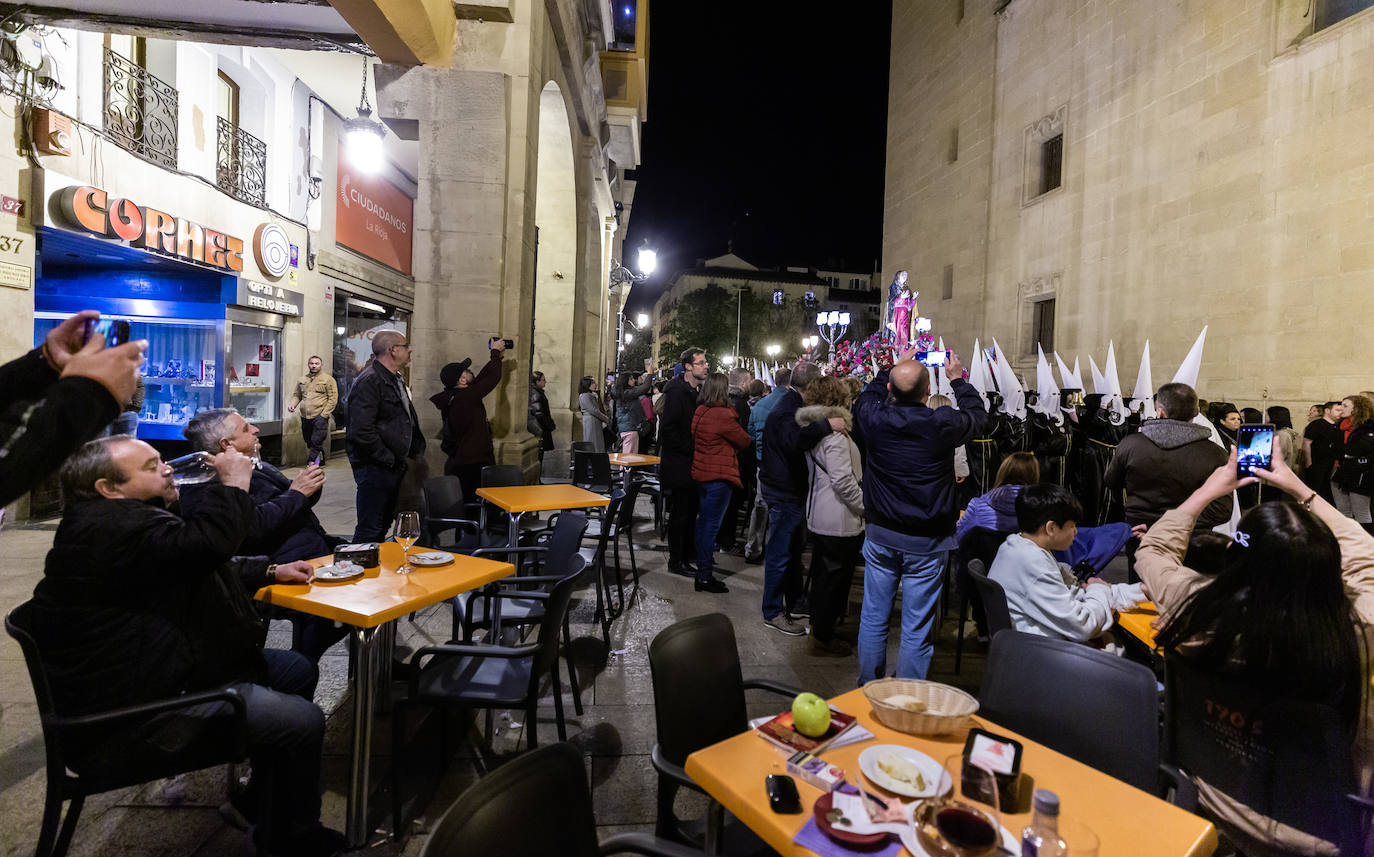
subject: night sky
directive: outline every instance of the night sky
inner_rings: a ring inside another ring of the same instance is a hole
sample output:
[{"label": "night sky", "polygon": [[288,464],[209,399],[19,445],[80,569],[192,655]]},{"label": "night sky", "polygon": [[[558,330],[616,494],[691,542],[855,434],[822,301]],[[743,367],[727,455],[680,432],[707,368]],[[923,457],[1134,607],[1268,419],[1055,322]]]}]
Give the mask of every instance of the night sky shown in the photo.
[{"label": "night sky", "polygon": [[890,22],[890,0],[857,0],[829,7],[758,0],[745,3],[709,4],[658,2],[651,6],[648,117],[643,129],[642,161],[626,243],[628,264],[644,237],[658,252],[658,272],[631,292],[630,311],[648,310],[674,271],[725,251],[732,238],[735,253],[761,267],[793,265],[871,271],[880,260]]}]

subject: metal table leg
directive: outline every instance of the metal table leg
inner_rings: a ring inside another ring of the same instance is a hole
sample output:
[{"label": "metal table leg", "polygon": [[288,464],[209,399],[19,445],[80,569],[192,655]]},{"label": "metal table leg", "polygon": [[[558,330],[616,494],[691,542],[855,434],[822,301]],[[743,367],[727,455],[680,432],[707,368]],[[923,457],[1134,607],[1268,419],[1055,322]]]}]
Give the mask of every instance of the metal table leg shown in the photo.
[{"label": "metal table leg", "polygon": [[356,643],[356,676],[354,688],[352,752],[347,803],[346,838],[351,849],[364,846],[368,839],[368,815],[367,810],[370,781],[370,759],[372,744],[373,712],[378,678],[379,628],[354,628],[353,633]]},{"label": "metal table leg", "polygon": [[[497,645],[501,645],[501,615],[503,598],[493,598],[489,600],[491,615],[491,640]],[[508,547],[513,549],[519,547],[520,520],[523,513],[511,512],[508,534]],[[518,560],[519,554],[508,554],[506,559],[514,565]]]},{"label": "metal table leg", "polygon": [[379,714],[388,714],[391,707],[391,689],[392,670],[397,632],[397,622],[391,621],[377,627],[376,660],[378,679],[375,692],[376,702],[375,710]]},{"label": "metal table leg", "polygon": [[707,810],[704,849],[705,854],[713,856],[720,854],[721,840],[724,822],[724,808],[722,804],[712,798]]}]

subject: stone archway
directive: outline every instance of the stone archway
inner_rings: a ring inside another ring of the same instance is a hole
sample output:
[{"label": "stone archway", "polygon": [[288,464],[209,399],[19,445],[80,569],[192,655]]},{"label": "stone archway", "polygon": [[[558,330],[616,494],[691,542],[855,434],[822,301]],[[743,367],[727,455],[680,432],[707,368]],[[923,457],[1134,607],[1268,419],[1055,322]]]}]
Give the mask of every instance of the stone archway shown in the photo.
[{"label": "stone archway", "polygon": [[585,360],[575,349],[575,342],[581,338],[577,316],[577,292],[581,274],[578,251],[578,221],[577,188],[571,119],[565,104],[563,92],[557,83],[549,80],[540,94],[535,199],[535,223],[537,238],[533,311],[533,369],[544,372],[548,381],[546,391],[556,426],[555,447],[565,451],[573,440],[581,440],[581,426],[576,407],[577,387]]}]

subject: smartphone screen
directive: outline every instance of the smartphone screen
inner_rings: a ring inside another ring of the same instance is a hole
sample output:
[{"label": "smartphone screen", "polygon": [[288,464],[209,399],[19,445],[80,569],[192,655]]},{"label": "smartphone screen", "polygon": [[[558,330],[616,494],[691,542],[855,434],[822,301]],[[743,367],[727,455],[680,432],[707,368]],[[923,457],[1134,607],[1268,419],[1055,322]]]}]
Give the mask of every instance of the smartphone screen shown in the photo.
[{"label": "smartphone screen", "polygon": [[943,367],[947,362],[949,351],[936,350],[938,351],[926,351],[917,353],[916,358],[920,363],[929,367]]},{"label": "smartphone screen", "polygon": [[1272,462],[1274,424],[1252,424],[1239,426],[1237,433],[1237,461],[1238,477],[1242,478],[1251,475],[1251,469],[1270,469]]},{"label": "smartphone screen", "polygon": [[114,347],[130,340],[130,323],[126,320],[121,320],[102,319],[86,321],[85,338],[87,342],[97,331],[104,336],[106,347]]}]

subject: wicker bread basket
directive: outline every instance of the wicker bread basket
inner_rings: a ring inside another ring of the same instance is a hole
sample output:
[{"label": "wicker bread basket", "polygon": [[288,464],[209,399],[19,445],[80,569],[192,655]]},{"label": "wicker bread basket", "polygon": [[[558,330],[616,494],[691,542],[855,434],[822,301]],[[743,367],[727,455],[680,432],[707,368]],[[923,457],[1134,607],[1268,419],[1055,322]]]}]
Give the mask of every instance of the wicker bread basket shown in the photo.
[{"label": "wicker bread basket", "polygon": [[[979,709],[979,702],[974,697],[959,689],[936,682],[890,678],[871,681],[863,685],[863,692],[871,704],[878,721],[895,730],[916,735],[939,735],[958,731],[969,725],[970,717]],[[902,694],[914,697],[929,706],[925,712],[915,712],[887,702],[888,698]]]}]

